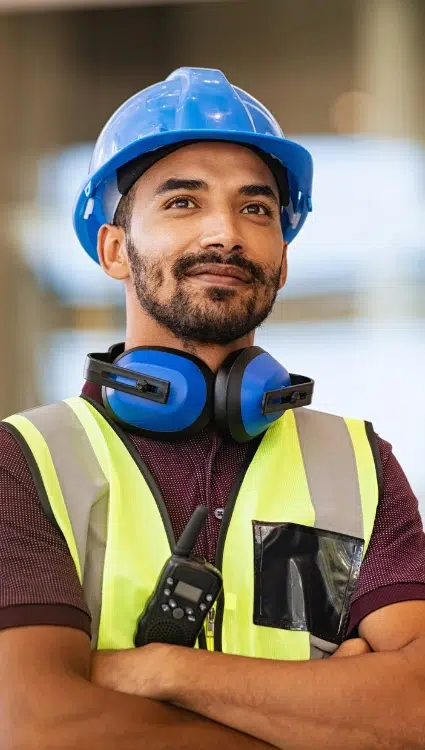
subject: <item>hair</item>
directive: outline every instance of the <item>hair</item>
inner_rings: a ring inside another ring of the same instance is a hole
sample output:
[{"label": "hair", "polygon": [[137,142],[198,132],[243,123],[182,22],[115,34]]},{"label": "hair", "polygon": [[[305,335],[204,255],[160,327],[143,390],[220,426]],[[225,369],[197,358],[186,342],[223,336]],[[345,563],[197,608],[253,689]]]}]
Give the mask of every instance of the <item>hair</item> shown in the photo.
[{"label": "hair", "polygon": [[135,183],[126,194],[122,196],[119,202],[113,218],[113,224],[124,229],[126,234],[130,234],[130,227],[133,208],[135,193]]}]

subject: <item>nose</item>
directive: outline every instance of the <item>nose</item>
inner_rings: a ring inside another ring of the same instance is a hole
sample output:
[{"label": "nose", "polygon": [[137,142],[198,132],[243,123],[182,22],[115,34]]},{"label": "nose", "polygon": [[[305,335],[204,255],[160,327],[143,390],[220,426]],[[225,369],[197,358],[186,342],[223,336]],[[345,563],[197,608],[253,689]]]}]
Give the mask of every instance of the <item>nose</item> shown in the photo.
[{"label": "nose", "polygon": [[231,212],[221,212],[209,217],[206,224],[204,224],[203,231],[200,241],[200,247],[205,250],[212,249],[218,249],[227,254],[237,251],[243,251],[244,247],[244,242],[238,231],[234,217]]}]

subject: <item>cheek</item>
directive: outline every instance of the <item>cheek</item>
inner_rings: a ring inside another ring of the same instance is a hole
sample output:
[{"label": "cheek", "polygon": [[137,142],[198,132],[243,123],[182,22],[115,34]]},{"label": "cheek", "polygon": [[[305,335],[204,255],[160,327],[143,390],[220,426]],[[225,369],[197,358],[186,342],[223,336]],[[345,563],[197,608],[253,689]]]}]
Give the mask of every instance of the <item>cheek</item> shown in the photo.
[{"label": "cheek", "polygon": [[271,261],[281,255],[284,241],[280,221],[266,226],[252,223],[245,235],[249,245],[256,253],[260,252]]},{"label": "cheek", "polygon": [[283,256],[283,249],[282,242],[278,242],[275,238],[270,238],[268,241],[263,238],[253,248],[252,260],[260,266],[268,277],[277,273],[280,273]]},{"label": "cheek", "polygon": [[155,269],[155,274],[162,270],[163,279],[167,280],[173,266],[187,251],[189,244],[186,238],[181,236],[181,234],[168,226],[163,225],[145,230],[138,227],[138,233],[135,239],[140,255],[144,258],[147,265]]},{"label": "cheek", "polygon": [[166,252],[168,243],[166,234],[163,229],[161,221],[157,220],[155,216],[145,213],[133,211],[131,226],[131,238],[140,253],[144,256],[150,257],[159,256]]}]

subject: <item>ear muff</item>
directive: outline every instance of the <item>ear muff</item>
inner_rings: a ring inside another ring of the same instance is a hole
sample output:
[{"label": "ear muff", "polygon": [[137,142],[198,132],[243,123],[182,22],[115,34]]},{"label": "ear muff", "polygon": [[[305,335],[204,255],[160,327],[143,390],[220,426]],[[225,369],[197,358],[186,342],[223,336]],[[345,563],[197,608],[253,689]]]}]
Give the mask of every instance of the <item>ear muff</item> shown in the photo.
[{"label": "ear muff", "polygon": [[215,422],[220,434],[231,437],[238,442],[247,442],[263,432],[282,415],[283,410],[264,413],[265,393],[291,386],[291,378],[287,370],[269,354],[259,347],[253,346],[232,353],[226,358],[216,376],[214,388]]},{"label": "ear muff", "polygon": [[291,374],[276,360],[261,348],[254,346],[235,351],[227,357],[215,376],[203,361],[194,356],[181,351],[162,347],[139,347],[124,352],[124,344],[112,346],[107,354],[91,354],[86,357],[85,379],[102,386],[103,404],[108,416],[126,430],[135,432],[154,439],[171,441],[195,435],[213,420],[217,431],[225,437],[230,437],[239,442],[246,442],[261,434],[287,410],[311,404],[314,381],[300,375]]},{"label": "ear muff", "polygon": [[[172,440],[192,436],[204,428],[211,420],[214,375],[207,365],[197,358],[189,354],[160,347],[140,347],[124,352],[115,359],[113,366],[104,365],[101,377],[103,403],[106,411],[111,418],[127,430],[138,432],[151,438]],[[89,366],[86,370],[86,378],[93,380]],[[163,398],[155,398],[155,391],[162,391]],[[116,388],[128,386],[130,392]],[[116,353],[113,348],[109,351],[112,356]]]}]

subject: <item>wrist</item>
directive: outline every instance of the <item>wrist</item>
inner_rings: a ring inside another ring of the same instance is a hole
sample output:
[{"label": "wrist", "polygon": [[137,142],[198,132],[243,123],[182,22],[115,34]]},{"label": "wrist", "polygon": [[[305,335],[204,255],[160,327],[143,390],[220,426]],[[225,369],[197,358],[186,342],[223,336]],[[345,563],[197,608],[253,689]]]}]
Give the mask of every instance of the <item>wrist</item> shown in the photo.
[{"label": "wrist", "polygon": [[181,687],[185,683],[188,664],[193,649],[185,647],[165,644],[161,644],[161,649],[158,655],[158,661],[160,674],[158,676],[158,682],[160,693],[160,700],[170,703],[178,703],[180,695]]}]

